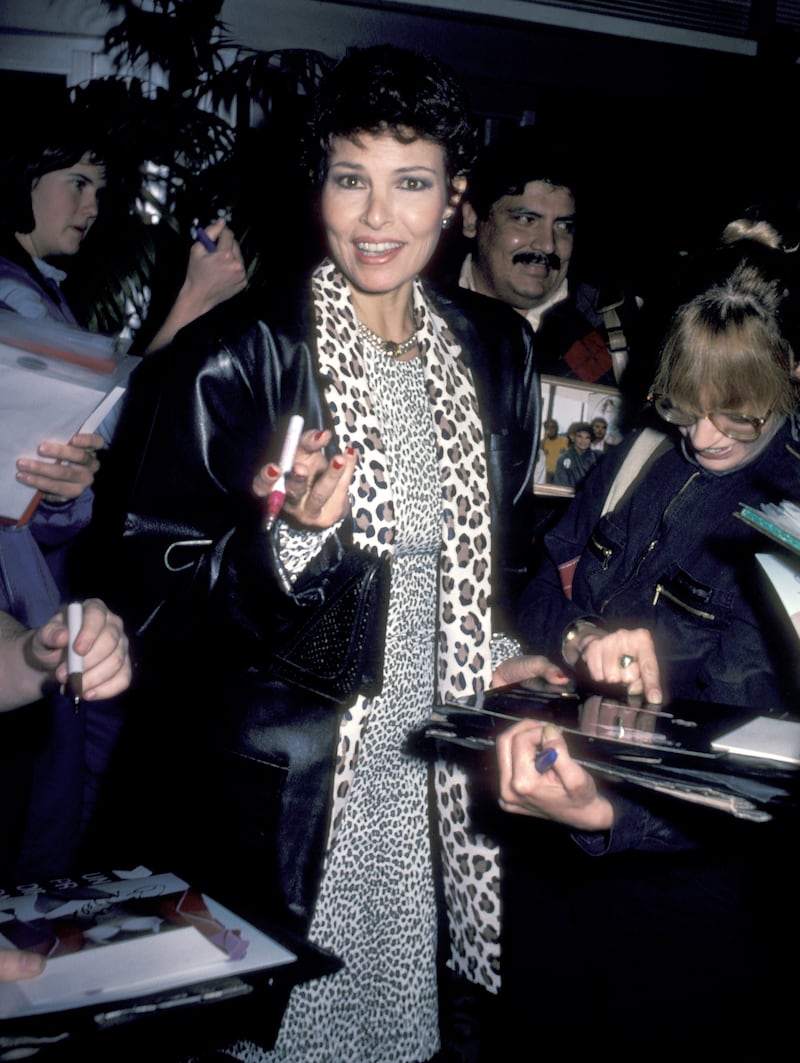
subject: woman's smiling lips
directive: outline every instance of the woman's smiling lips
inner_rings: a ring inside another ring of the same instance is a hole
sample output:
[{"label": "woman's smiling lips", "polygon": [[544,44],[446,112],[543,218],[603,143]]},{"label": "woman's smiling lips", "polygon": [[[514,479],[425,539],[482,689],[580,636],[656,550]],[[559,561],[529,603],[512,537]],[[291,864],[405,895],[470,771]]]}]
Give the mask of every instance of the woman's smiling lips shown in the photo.
[{"label": "woman's smiling lips", "polygon": [[726,445],[696,449],[695,447],[695,454],[697,458],[712,463],[724,460],[728,458],[732,451],[732,445]]},{"label": "woman's smiling lips", "polygon": [[403,242],[393,241],[377,241],[355,240],[353,244],[360,260],[367,264],[384,264],[392,259],[404,246]]}]

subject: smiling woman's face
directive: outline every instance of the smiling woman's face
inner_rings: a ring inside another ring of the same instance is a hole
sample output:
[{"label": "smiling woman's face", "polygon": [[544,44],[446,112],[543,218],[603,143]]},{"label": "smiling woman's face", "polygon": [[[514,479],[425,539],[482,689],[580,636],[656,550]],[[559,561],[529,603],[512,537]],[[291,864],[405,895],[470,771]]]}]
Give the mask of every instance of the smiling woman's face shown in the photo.
[{"label": "smiling woman's face", "polygon": [[385,293],[401,289],[410,284],[431,258],[440,237],[443,219],[449,212],[449,187],[446,173],[444,149],[437,143],[419,138],[404,144],[388,132],[380,134],[358,134],[358,144],[344,137],[334,138],[330,149],[327,174],[322,191],[322,214],[330,254],[353,288],[368,293]]},{"label": "smiling woman's face", "polygon": [[769,443],[782,422],[782,418],[772,416],[767,418],[757,439],[751,442],[740,442],[724,435],[708,417],[702,417],[689,427],[680,427],[680,432],[686,439],[698,464],[709,471],[717,473],[729,472],[753,460]]}]

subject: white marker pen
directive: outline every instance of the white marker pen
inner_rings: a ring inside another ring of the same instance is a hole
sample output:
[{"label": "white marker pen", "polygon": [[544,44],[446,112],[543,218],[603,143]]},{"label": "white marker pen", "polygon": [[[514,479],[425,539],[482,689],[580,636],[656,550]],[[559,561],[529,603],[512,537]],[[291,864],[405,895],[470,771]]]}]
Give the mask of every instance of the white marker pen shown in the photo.
[{"label": "white marker pen", "polygon": [[67,608],[67,616],[69,639],[67,650],[67,664],[68,670],[67,693],[73,700],[76,712],[83,694],[82,681],[84,668],[83,657],[74,650],[74,642],[81,628],[83,621],[83,607],[81,602],[71,602]]},{"label": "white marker pen", "polygon": [[273,487],[268,496],[266,510],[266,531],[270,531],[285,501],[285,474],[291,471],[299,441],[304,425],[304,418],[298,415],[294,415],[290,418],[279,462],[281,473],[280,477]]}]

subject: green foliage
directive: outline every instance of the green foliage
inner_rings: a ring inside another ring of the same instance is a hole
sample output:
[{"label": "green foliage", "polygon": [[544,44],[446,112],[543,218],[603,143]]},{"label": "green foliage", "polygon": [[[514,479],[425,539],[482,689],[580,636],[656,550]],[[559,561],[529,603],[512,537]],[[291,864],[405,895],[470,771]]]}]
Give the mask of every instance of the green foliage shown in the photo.
[{"label": "green foliage", "polygon": [[[245,254],[252,288],[268,288],[274,255],[262,251],[280,237],[281,226],[302,202],[301,139],[309,103],[319,79],[333,61],[319,52],[297,50],[258,52],[232,42],[220,17],[220,0],[104,0],[111,13],[122,17],[105,36],[106,51],[114,62],[116,75],[91,81],[73,90],[74,104],[90,115],[93,124],[111,143],[109,200],[81,255],[70,268],[70,298],[89,326],[110,333],[131,323],[131,310],[145,311],[151,292],[166,305],[182,280],[193,221],[208,222],[222,212],[228,215]],[[283,218],[276,227],[272,206],[276,196]],[[160,180],[147,179],[155,166]],[[156,209],[161,219],[155,226],[151,220]]]},{"label": "green foliage", "polygon": [[213,76],[224,65],[219,49],[227,44],[219,16],[223,4],[221,0],[153,0],[148,10],[131,0],[107,0],[107,5],[114,14],[121,9],[125,18],[106,34],[106,51],[116,59],[118,68],[144,60],[150,67],[157,66],[169,72],[171,85],[175,91],[193,93],[198,82]]}]

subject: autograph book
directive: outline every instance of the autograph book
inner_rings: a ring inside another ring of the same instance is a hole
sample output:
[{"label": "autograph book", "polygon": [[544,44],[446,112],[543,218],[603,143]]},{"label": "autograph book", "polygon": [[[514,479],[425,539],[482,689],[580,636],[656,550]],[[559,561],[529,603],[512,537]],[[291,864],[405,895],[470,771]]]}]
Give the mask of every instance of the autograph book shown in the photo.
[{"label": "autograph book", "polygon": [[[788,763],[779,763],[754,750],[744,756],[719,744],[722,736],[760,715],[754,711],[738,707],[676,699],[664,706],[636,704],[626,698],[620,689],[593,693],[551,686],[538,679],[489,690],[476,701],[437,705],[418,737],[447,748],[453,756],[460,749],[479,753],[493,749],[497,733],[523,718],[556,723],[565,734],[572,757],[595,774],[617,783],[652,790],[667,796],[727,812],[738,818],[764,823],[786,809],[796,811],[800,789],[800,770]],[[485,773],[495,758],[471,758],[473,769]]]},{"label": "autograph book", "polygon": [[0,1019],[6,1020],[95,1006],[112,1017],[123,1003],[153,994],[295,963],[295,954],[175,874],[148,874],[144,868],[131,873],[112,872],[0,891],[0,947],[15,947],[39,952],[47,957],[46,969],[39,977],[14,983],[0,983]]},{"label": "autograph book", "polygon": [[0,439],[0,523],[25,524],[32,516],[40,497],[37,492],[16,480],[16,460],[23,456],[38,457],[37,448],[42,441],[67,442],[77,431],[94,432],[124,394],[128,375],[141,360],[119,350],[112,339],[52,321],[29,320],[9,311],[0,311],[0,419],[3,429]]},{"label": "autograph book", "polygon": [[741,520],[760,531],[776,542],[800,555],[800,505],[789,500],[785,500],[778,504],[764,503],[757,509],[742,503],[739,512],[735,514]]}]

